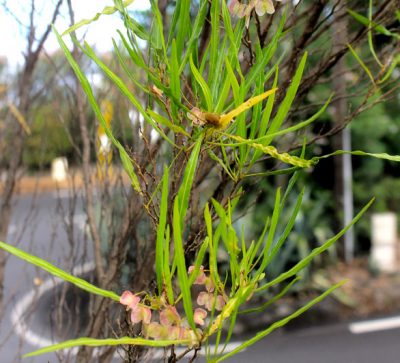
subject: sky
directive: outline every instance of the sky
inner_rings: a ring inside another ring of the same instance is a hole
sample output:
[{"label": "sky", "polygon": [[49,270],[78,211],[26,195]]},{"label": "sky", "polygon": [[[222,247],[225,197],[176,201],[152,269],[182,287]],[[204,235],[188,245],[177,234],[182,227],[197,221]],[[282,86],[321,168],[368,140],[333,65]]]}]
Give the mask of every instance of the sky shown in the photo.
[{"label": "sky", "polygon": [[[22,61],[24,52],[26,48],[26,41],[25,36],[29,22],[30,0],[2,0],[0,3],[0,31],[1,36],[0,47],[0,57],[7,57],[9,66],[13,68],[17,67]],[[95,46],[96,50],[100,52],[112,49],[112,38],[116,36],[116,29],[121,28],[121,21],[117,14],[109,16],[103,16],[96,22],[78,32],[78,38],[85,33],[85,38],[88,43]],[[101,12],[104,7],[113,5],[113,0],[71,0],[75,11],[75,21],[77,22],[83,19],[92,18],[97,12]],[[54,4],[57,0],[35,0],[36,8],[36,22],[39,26],[37,32],[38,35],[42,34],[43,30],[51,20],[52,10],[55,8],[49,4]],[[56,28],[60,34],[69,27],[69,18],[66,5],[64,6],[61,13],[56,22]],[[54,36],[51,33],[45,45],[46,52],[51,53],[60,48]],[[129,7],[130,10],[144,10],[149,8],[149,4],[148,0],[135,0]],[[1,5],[3,2],[7,4],[9,11],[5,10]]]}]

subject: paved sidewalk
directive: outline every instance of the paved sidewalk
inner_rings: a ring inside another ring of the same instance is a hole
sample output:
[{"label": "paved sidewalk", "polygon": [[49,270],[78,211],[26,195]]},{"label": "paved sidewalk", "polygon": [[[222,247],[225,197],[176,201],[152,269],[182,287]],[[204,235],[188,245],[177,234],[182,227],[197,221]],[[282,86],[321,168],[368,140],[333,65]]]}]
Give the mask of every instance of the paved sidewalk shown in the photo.
[{"label": "paved sidewalk", "polygon": [[[40,193],[71,188],[73,186],[78,189],[82,187],[83,183],[83,180],[81,172],[76,172],[72,174],[68,175],[67,179],[61,182],[55,181],[51,176],[50,171],[46,173],[42,173],[34,175],[26,175],[21,178],[17,181],[16,190],[15,189],[16,194],[25,194]],[[2,193],[2,186],[0,183],[0,193]]]},{"label": "paved sidewalk", "polygon": [[[51,176],[51,171],[37,173],[34,175],[24,175],[18,180],[15,192],[18,194],[23,195],[35,193],[40,193],[59,190],[64,190],[72,188],[79,189],[83,188],[83,178],[82,171],[77,169],[78,170],[71,169],[68,173],[67,178],[63,181],[55,181]],[[125,172],[118,168],[113,168],[112,183],[114,183],[116,178],[120,178],[122,176],[124,183],[129,183],[129,179]],[[92,181],[94,186],[101,182],[97,174],[95,167],[92,167]],[[1,195],[3,186],[0,182],[0,193]]]}]

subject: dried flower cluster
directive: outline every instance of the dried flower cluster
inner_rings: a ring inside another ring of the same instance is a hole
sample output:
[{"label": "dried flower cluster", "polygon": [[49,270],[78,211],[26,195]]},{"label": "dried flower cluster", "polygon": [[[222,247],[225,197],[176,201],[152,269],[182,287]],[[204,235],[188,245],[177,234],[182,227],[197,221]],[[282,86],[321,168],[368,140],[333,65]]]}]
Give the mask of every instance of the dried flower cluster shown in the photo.
[{"label": "dried flower cluster", "polygon": [[[246,4],[237,0],[232,0],[229,7],[231,14],[240,18],[246,17],[246,27],[249,28],[249,22],[252,11],[254,10],[258,16],[262,16],[266,14],[266,13],[271,14],[275,13],[275,8],[272,0],[251,0]],[[280,1],[282,0],[275,0]]]},{"label": "dried flower cluster", "polygon": [[[150,305],[140,303],[141,298],[129,291],[124,291],[120,298],[120,303],[126,306],[130,313],[131,324],[135,324],[142,323],[142,329],[144,336],[157,340],[187,340],[191,346],[197,345],[201,341],[202,333],[201,329],[192,330],[186,319],[180,316],[175,306],[169,305],[164,298],[159,298],[149,299]],[[217,293],[211,278],[205,274],[203,266],[201,266],[193,285],[203,285],[205,289],[198,294],[196,301],[199,306],[204,306],[205,309],[199,307],[194,310],[194,322],[200,326],[204,326],[208,314],[207,310],[210,311],[216,310],[221,311],[226,303],[226,298],[222,295]],[[158,320],[153,317],[152,310],[158,311]],[[189,274],[193,274],[194,266],[190,266],[188,270]]]}]

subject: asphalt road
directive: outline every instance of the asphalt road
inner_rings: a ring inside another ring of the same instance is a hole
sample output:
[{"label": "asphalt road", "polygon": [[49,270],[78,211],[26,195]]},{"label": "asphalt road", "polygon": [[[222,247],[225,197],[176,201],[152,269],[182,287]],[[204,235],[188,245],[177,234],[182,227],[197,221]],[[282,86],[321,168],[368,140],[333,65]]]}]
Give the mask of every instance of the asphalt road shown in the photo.
[{"label": "asphalt road", "polygon": [[350,332],[348,324],[330,325],[324,327],[300,330],[295,332],[287,333],[277,333],[272,335],[257,343],[246,351],[228,359],[227,362],[278,363],[289,363],[293,362],[300,363],[396,363],[400,362],[400,328],[360,334],[354,334]]},{"label": "asphalt road", "polygon": [[[394,324],[382,324],[379,329],[372,332],[365,331],[357,333],[351,332],[349,324],[332,325],[286,332],[282,330],[278,331],[233,357],[226,362],[282,363],[400,363],[400,318],[391,320]],[[17,324],[12,318],[16,308],[22,304],[29,294],[36,294],[46,286],[46,280],[55,283],[47,274],[11,256],[7,262],[5,279],[6,305],[0,321],[0,363],[29,362],[33,363],[60,362],[55,354],[48,354],[35,358],[21,360],[21,354],[34,350],[46,342],[41,331],[45,327],[24,315],[20,321],[24,325]],[[87,254],[86,259],[82,259],[82,263],[91,259],[89,250],[87,251],[81,246],[70,246],[62,226],[63,219],[56,213],[60,202],[51,194],[43,194],[35,200],[33,209],[31,198],[25,196],[18,199],[16,204],[8,241],[49,260],[57,266],[70,269],[71,256],[78,256],[83,253]],[[75,233],[83,237],[82,207],[78,204],[77,216],[74,220]],[[60,203],[65,207],[71,201],[64,196]],[[34,282],[38,277],[42,283],[38,287]],[[28,310],[36,307],[26,304]],[[205,361],[204,356],[199,361]]]}]

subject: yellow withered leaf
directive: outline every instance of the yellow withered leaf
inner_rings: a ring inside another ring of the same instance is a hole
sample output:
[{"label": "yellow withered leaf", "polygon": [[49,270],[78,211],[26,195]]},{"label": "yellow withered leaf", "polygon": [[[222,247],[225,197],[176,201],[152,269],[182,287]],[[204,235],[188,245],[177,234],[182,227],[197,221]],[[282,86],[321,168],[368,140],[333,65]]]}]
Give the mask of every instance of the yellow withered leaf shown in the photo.
[{"label": "yellow withered leaf", "polygon": [[262,101],[269,96],[275,93],[279,88],[274,88],[259,95],[253,97],[249,99],[233,110],[225,114],[219,115],[215,113],[205,112],[200,111],[198,108],[194,108],[188,113],[188,117],[193,121],[193,124],[201,126],[206,125],[218,129],[223,129],[227,127],[232,120],[243,112],[251,108],[255,105]]},{"label": "yellow withered leaf", "polygon": [[237,116],[248,109],[252,108],[252,107],[260,102],[269,96],[275,93],[278,89],[279,88],[274,88],[261,94],[253,97],[249,99],[233,110],[226,114],[221,115],[219,122],[219,128],[223,128],[227,127],[230,122]]}]

